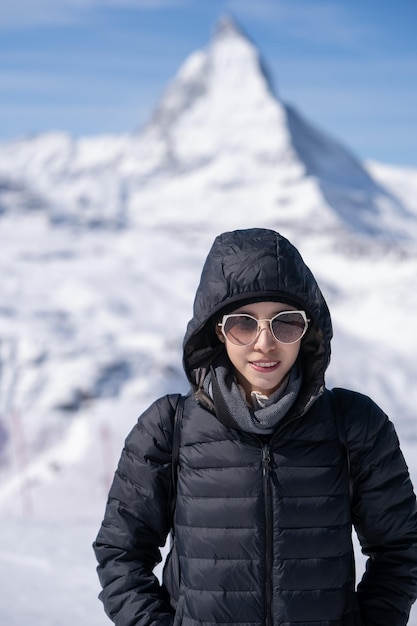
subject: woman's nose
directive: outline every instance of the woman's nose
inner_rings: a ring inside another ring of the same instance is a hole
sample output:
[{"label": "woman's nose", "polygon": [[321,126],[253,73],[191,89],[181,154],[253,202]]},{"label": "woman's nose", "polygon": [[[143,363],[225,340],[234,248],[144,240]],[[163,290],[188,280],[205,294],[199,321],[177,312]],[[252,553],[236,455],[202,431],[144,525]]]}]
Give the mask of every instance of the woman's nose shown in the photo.
[{"label": "woman's nose", "polygon": [[272,333],[268,322],[264,322],[260,325],[261,327],[258,336],[253,347],[263,350],[263,351],[274,348],[276,345],[276,341]]}]

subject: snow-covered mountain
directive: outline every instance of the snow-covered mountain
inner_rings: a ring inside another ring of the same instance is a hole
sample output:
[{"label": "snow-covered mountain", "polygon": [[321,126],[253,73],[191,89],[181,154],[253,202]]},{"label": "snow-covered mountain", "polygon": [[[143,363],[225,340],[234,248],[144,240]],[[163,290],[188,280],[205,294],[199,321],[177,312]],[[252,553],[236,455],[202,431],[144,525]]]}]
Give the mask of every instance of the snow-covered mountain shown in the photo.
[{"label": "snow-covered mountain", "polygon": [[164,93],[146,127],[139,134],[77,138],[53,132],[0,145],[0,225],[2,241],[1,328],[2,441],[1,454],[3,475],[9,476],[13,452],[11,415],[19,414],[28,458],[33,459],[84,412],[88,415],[110,397],[120,400],[130,394],[139,402],[145,389],[148,398],[184,383],[180,365],[180,345],[202,263],[214,236],[225,229],[258,225],[277,228],[297,244],[325,286],[339,332],[334,340],[350,347],[335,353],[333,368],[346,383],[375,391],[391,410],[411,422],[416,398],[407,391],[416,373],[410,344],[411,322],[407,312],[414,310],[415,296],[411,286],[416,275],[417,208],[415,204],[416,174],[412,169],[404,173],[409,188],[393,183],[393,168],[361,164],[346,147],[313,126],[276,96],[256,47],[230,19],[220,20],[209,47],[191,54]]},{"label": "snow-covered mountain", "polygon": [[269,74],[255,46],[230,19],[220,20],[209,46],[190,55],[167,88],[147,125],[137,134],[78,138],[55,132],[0,144],[0,393],[0,500],[6,516],[25,514],[36,520],[98,520],[104,505],[106,490],[124,439],[139,413],[158,395],[188,388],[181,367],[181,343],[202,264],[215,235],[229,229],[262,226],[277,229],[296,244],[321,284],[333,315],[335,334],[328,384],[355,388],[374,397],[394,419],[417,484],[415,408],[417,404],[414,319],[417,306],[417,170],[360,162],[348,148],[318,129],[276,95]]},{"label": "snow-covered mountain", "polygon": [[[256,189],[262,201],[262,215],[292,221],[300,219],[308,229],[316,222],[328,228],[345,227],[355,232],[362,231],[391,238],[400,234],[407,239],[411,227],[415,233],[415,217],[400,200],[377,182],[347,148],[314,127],[292,108],[278,99],[256,48],[231,20],[220,20],[210,46],[194,53],[187,59],[157,105],[150,121],[140,133],[122,136],[101,136],[76,139],[68,135],[55,133],[17,140],[2,146],[0,153],[0,206],[4,213],[21,208],[43,209],[53,221],[74,221],[78,224],[124,227],[127,223],[139,226],[160,221],[194,223],[227,218],[231,225],[252,207],[251,195]],[[154,202],[155,192],[162,201]],[[249,194],[250,202],[241,203]],[[230,191],[235,201],[229,202]]]}]

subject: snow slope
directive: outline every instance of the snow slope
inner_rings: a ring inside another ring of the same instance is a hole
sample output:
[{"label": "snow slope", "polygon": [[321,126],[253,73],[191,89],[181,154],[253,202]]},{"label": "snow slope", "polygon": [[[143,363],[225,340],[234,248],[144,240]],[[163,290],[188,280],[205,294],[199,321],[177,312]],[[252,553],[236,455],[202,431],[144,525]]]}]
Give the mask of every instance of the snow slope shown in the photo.
[{"label": "snow slope", "polygon": [[417,238],[416,171],[357,161],[349,149],[317,129],[275,95],[269,76],[254,44],[229,20],[222,20],[209,46],[190,55],[164,94],[148,124],[139,134],[75,138],[60,132],[19,139],[0,146],[0,371],[0,493],[1,511],[0,560],[4,573],[0,614],[8,625],[69,626],[85,622],[93,626],[108,623],[95,596],[98,590],[91,547],[103,511],[107,490],[125,437],[142,410],[160,394],[188,389],[181,367],[181,343],[204,258],[216,233],[233,228],[261,226],[277,229],[297,245],[322,286],[334,318],[335,335],[328,384],[351,387],[371,395],[390,414],[398,430],[414,481],[417,482],[415,408],[417,404],[414,315],[417,305]]}]

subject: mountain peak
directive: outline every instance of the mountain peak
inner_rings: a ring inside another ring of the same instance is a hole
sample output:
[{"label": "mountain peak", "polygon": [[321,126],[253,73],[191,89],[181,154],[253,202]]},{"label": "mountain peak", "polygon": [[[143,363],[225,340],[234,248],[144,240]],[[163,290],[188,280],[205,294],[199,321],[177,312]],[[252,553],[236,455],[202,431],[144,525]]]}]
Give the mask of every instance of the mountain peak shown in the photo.
[{"label": "mountain peak", "polygon": [[[284,110],[274,94],[268,74],[265,70],[258,49],[230,16],[223,16],[216,24],[212,40],[206,48],[195,51],[185,61],[158,104],[147,130],[147,135],[158,136],[158,141],[170,164],[182,169],[210,161],[218,155],[230,155],[237,164],[243,152],[255,159],[260,155],[262,160],[275,161],[288,152],[288,135],[284,118]],[[278,134],[271,133],[271,128],[278,128]]]},{"label": "mountain peak", "polygon": [[235,19],[229,15],[222,15],[216,23],[214,29],[214,34],[213,38],[217,39],[225,37],[236,36],[247,38],[242,29],[237,23]]},{"label": "mountain peak", "polygon": [[[393,230],[394,219],[387,219],[388,214],[397,215],[401,211],[398,203],[376,184],[360,162],[345,146],[312,125],[293,109],[276,96],[258,48],[230,16],[222,16],[215,25],[213,37],[208,46],[191,54],[182,66],[161,100],[147,129],[148,146],[158,145],[157,158],[151,163],[147,159],[146,177],[150,169],[174,174],[205,169],[205,175],[222,187],[242,185],[247,178],[252,179],[257,171],[263,179],[268,173],[274,181],[278,176],[287,181],[298,181],[313,186],[318,195],[318,203],[326,208],[332,220],[341,221],[353,229],[368,233]],[[317,204],[311,200],[312,212]]]},{"label": "mountain peak", "polygon": [[224,46],[227,50],[228,55],[230,59],[233,53],[233,61],[235,64],[238,59],[242,62],[243,57],[249,63],[254,71],[261,76],[266,83],[268,90],[274,95],[274,91],[272,78],[259,52],[258,48],[251,38],[234,18],[229,15],[225,15],[219,18],[215,25],[212,40],[208,51]]}]

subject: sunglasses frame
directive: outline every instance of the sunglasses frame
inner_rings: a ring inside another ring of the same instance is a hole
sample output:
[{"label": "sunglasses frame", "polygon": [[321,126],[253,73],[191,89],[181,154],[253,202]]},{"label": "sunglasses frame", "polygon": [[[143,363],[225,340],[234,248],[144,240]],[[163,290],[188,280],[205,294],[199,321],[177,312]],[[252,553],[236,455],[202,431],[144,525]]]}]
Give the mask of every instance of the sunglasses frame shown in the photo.
[{"label": "sunglasses frame", "polygon": [[[287,310],[280,312],[271,318],[269,319],[258,319],[247,313],[235,313],[223,315],[222,320],[218,324],[224,337],[234,345],[241,347],[246,347],[254,343],[258,338],[262,329],[259,322],[269,322],[269,329],[273,338],[279,343],[286,345],[290,345],[296,343],[302,339],[307,332],[309,323],[311,321],[303,310]],[[288,314],[289,313],[297,313],[301,315],[304,321],[304,329],[300,337],[294,341],[288,342],[284,342],[278,339],[275,335],[272,328],[272,322],[284,314]],[[257,329],[256,334],[253,340],[246,344],[234,343],[226,334],[223,327],[229,318],[235,318],[237,317],[246,317],[254,320],[257,324]]]}]

